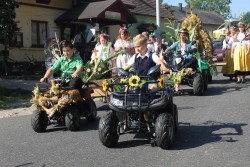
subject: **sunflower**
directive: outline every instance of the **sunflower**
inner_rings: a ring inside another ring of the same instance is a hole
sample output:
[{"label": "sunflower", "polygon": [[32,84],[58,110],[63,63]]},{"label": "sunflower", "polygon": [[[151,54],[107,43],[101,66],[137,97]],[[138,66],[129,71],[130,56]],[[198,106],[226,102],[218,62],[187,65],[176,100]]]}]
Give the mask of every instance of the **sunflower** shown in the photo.
[{"label": "sunflower", "polygon": [[103,91],[107,91],[108,85],[108,83],[106,79],[104,79],[102,83],[102,85]]},{"label": "sunflower", "polygon": [[161,76],[159,80],[160,87],[163,88],[165,87],[164,78],[164,76]]},{"label": "sunflower", "polygon": [[135,75],[134,75],[130,77],[129,80],[129,85],[132,87],[138,87],[139,85],[140,80],[139,76]]}]

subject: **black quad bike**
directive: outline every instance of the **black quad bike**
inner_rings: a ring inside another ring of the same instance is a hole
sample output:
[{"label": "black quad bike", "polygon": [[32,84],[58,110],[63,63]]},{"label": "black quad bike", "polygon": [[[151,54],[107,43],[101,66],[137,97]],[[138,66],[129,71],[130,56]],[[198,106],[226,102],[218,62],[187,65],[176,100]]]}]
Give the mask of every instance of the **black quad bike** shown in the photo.
[{"label": "black quad bike", "polygon": [[66,126],[68,130],[73,131],[79,130],[80,126],[80,117],[86,117],[87,121],[93,121],[96,119],[97,113],[96,105],[91,96],[92,89],[88,86],[95,83],[83,83],[83,85],[80,89],[76,89],[69,85],[72,78],[67,77],[56,79],[51,81],[51,85],[47,83],[38,83],[33,92],[35,96],[31,99],[33,105],[36,109],[33,113],[31,117],[31,125],[34,131],[39,133],[41,132],[45,132],[48,125],[53,124],[61,125]]},{"label": "black quad bike", "polygon": [[[100,119],[98,132],[100,140],[105,147],[115,147],[121,134],[128,133],[142,133],[147,135],[152,144],[156,145],[164,149],[168,148],[173,143],[175,134],[176,134],[178,126],[178,115],[177,106],[173,102],[173,90],[168,86],[170,83],[157,80],[156,76],[160,73],[160,66],[158,65],[150,68],[148,71],[144,71],[144,74],[139,75],[134,72],[124,70],[120,68],[117,70],[120,76],[114,79],[113,82],[107,85],[106,100],[111,111]],[[158,84],[161,82],[162,86],[155,89],[149,89],[149,86],[153,84]],[[140,78],[140,82],[138,82],[132,78],[136,76]],[[132,83],[140,83],[136,86],[131,84]]]},{"label": "black quad bike", "polygon": [[193,93],[195,95],[200,96],[207,90],[208,82],[209,82],[207,70],[203,70],[202,64],[201,61],[200,54],[198,53],[196,48],[186,51],[186,54],[191,54],[193,55],[192,59],[187,61],[187,60],[182,54],[181,56],[181,51],[171,52],[167,55],[167,58],[165,58],[165,62],[166,67],[170,69],[171,73],[170,80],[174,80],[174,90],[175,94],[177,94],[185,92]]}]

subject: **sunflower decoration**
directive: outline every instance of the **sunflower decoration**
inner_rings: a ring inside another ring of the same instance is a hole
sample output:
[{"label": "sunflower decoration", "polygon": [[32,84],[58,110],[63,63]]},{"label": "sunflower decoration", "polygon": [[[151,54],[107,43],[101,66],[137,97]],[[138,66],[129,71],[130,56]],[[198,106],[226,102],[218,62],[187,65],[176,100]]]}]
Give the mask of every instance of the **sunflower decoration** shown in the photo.
[{"label": "sunflower decoration", "polygon": [[140,78],[139,76],[135,75],[134,75],[130,77],[129,80],[129,85],[132,87],[138,87],[139,86]]},{"label": "sunflower decoration", "polygon": [[164,88],[165,86],[164,80],[164,76],[161,76],[159,79],[159,84],[160,88]]},{"label": "sunflower decoration", "polygon": [[108,83],[106,79],[104,79],[102,83],[103,92],[104,90],[106,92],[108,88]]}]

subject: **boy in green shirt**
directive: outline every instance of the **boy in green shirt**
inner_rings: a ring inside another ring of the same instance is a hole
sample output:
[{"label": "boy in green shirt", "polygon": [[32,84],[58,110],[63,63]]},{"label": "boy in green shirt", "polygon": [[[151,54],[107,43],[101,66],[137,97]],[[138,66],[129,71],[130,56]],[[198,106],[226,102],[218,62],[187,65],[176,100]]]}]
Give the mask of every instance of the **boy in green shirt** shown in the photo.
[{"label": "boy in green shirt", "polygon": [[82,81],[82,77],[83,63],[82,58],[78,55],[74,54],[74,51],[72,43],[68,41],[64,41],[62,45],[63,56],[60,57],[51,68],[47,70],[43,78],[40,79],[40,82],[45,82],[53,73],[58,71],[60,70],[62,74],[60,75],[65,76],[67,73],[69,76],[70,74],[73,79],[70,85],[71,85],[76,88],[77,87],[78,89],[81,85]]}]

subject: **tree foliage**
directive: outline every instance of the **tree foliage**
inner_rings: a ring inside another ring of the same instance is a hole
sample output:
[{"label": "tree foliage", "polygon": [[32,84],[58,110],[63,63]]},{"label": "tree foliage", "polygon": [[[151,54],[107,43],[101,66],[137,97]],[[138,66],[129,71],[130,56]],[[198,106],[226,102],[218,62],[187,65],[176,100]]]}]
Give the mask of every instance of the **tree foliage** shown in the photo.
[{"label": "tree foliage", "polygon": [[19,29],[15,20],[16,16],[15,10],[18,6],[18,2],[17,4],[16,0],[1,0],[0,3],[0,43],[4,44],[5,45],[9,44],[9,43],[13,36],[16,31],[19,31]]},{"label": "tree foliage", "polygon": [[[196,9],[209,11],[213,11],[216,12],[225,18],[227,18],[231,17],[231,13],[230,6],[229,6],[232,1],[233,0],[192,0],[192,2],[191,3],[193,8]],[[190,6],[190,2],[191,0],[185,0],[186,3],[189,8]]]},{"label": "tree foliage", "polygon": [[242,16],[242,20],[246,25],[250,24],[250,12],[246,12],[248,13],[244,13]]}]

